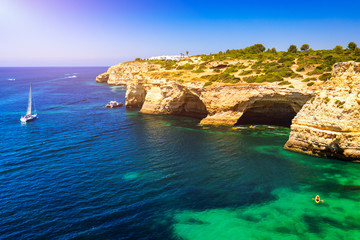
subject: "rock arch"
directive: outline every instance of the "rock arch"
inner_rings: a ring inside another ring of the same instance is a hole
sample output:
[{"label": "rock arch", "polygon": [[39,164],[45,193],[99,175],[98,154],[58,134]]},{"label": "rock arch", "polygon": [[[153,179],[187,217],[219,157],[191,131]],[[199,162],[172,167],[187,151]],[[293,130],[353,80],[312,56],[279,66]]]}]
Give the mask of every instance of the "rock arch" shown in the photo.
[{"label": "rock arch", "polygon": [[190,92],[187,92],[184,96],[184,102],[181,108],[180,107],[180,111],[178,114],[197,118],[202,119],[206,117],[208,113],[206,109],[206,107],[204,103],[200,100],[199,96]]},{"label": "rock arch", "polygon": [[258,100],[248,105],[244,111],[241,117],[240,117],[235,125],[261,124],[268,125],[272,125],[290,127],[292,120],[296,115],[297,111],[297,106],[287,101],[280,101]]}]

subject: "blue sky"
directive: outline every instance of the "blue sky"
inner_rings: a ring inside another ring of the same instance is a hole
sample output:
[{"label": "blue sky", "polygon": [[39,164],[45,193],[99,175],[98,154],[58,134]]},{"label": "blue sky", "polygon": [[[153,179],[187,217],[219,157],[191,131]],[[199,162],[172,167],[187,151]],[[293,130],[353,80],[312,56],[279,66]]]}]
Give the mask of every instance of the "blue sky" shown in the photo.
[{"label": "blue sky", "polygon": [[0,0],[0,66],[108,66],[139,57],[143,58],[159,55],[175,55],[189,51],[190,55],[213,53],[230,49],[238,49],[257,43],[261,43],[270,48],[274,47],[279,50],[285,50],[292,44],[300,46],[306,42],[314,49],[330,49],[338,45],[346,46],[351,40],[360,45],[360,1],[269,1],[235,1],[227,0],[217,1],[183,0],[159,1],[129,0]]}]

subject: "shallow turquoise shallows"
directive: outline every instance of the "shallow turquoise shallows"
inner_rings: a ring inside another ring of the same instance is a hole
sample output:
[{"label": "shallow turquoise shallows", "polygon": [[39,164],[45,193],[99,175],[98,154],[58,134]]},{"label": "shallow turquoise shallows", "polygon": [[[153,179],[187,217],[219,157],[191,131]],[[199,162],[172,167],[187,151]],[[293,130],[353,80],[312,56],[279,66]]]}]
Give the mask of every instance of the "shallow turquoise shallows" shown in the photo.
[{"label": "shallow turquoise shallows", "polygon": [[[136,110],[127,110],[123,107],[114,109],[105,108],[105,104],[111,100],[124,102],[125,87],[112,87],[94,82],[96,76],[107,68],[0,68],[0,235],[0,239],[180,239],[188,240],[228,239],[360,239],[360,164],[307,156],[283,150],[290,130],[286,128],[264,126],[231,128],[198,126],[199,120],[184,117],[143,115]],[[19,118],[26,110],[30,82],[32,82],[33,94],[39,119],[22,125]],[[317,204],[313,199],[317,194],[324,202]]]}]

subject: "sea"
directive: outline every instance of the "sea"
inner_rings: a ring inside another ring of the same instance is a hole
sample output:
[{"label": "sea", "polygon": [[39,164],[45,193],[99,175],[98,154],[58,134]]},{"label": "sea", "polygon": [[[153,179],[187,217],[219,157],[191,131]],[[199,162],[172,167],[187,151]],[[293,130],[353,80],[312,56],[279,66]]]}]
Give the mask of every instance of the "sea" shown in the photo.
[{"label": "sea", "polygon": [[[113,108],[104,108],[111,99],[125,103],[126,87],[95,83],[95,76],[106,71],[106,67],[46,67],[40,68],[0,68],[0,239],[151,239],[172,240],[303,239],[360,239],[360,164],[299,154],[282,149],[291,131],[287,128],[267,125],[226,127],[206,127],[199,125],[199,119],[177,116],[160,116],[140,114],[139,109]],[[30,83],[38,117],[35,121],[23,125],[19,119],[26,113]],[[320,204],[313,201],[316,195],[320,196]]]}]

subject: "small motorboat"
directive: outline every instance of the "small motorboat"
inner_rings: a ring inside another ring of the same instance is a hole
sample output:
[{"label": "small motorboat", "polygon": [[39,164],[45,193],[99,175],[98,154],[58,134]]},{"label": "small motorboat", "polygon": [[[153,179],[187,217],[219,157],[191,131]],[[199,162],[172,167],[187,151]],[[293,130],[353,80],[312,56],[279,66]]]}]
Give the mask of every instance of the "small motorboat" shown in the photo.
[{"label": "small motorboat", "polygon": [[115,101],[111,101],[107,104],[106,105],[107,108],[111,108],[122,107],[123,105],[123,103]]}]

